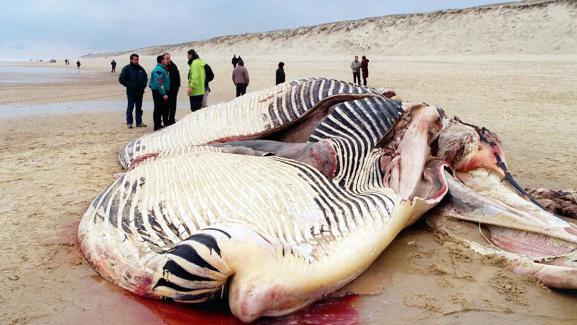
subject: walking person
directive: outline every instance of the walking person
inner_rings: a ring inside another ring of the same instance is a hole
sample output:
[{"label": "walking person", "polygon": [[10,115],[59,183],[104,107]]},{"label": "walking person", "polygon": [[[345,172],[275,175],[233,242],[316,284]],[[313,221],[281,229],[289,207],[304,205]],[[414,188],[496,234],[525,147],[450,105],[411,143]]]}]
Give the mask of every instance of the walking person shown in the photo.
[{"label": "walking person", "polygon": [[81,65],[80,61],[78,60],[77,60],[76,64],[77,66],[78,71],[79,70]]},{"label": "walking person", "polygon": [[232,65],[233,65],[233,69],[235,68],[237,64],[239,59],[235,56],[237,55],[233,55],[233,57],[231,61]]},{"label": "walking person", "polygon": [[369,76],[368,68],[369,60],[365,57],[367,56],[362,56],[361,65],[361,70],[363,82],[363,86],[367,87],[367,80]]},{"label": "walking person", "polygon": [[145,69],[139,65],[139,56],[136,54],[130,54],[130,63],[123,68],[119,76],[119,81],[126,89],[127,98],[128,102],[126,112],[126,122],[128,129],[133,127],[133,111],[135,108],[135,113],[136,127],[146,127],[147,125],[142,122],[142,104],[144,91],[147,85],[148,79]]},{"label": "walking person", "polygon": [[285,81],[284,62],[279,62],[278,64],[278,68],[276,71],[276,85],[286,82]]},{"label": "walking person", "polygon": [[176,65],[171,59],[171,55],[168,53],[163,53],[166,60],[166,67],[169,75],[170,83],[170,88],[168,92],[168,124],[165,124],[165,126],[175,124],[175,116],[177,105],[177,96],[181,85],[180,74],[178,69]]},{"label": "walking person", "polygon": [[157,57],[157,66],[152,70],[149,86],[152,91],[154,106],[153,116],[154,124],[154,131],[158,130],[169,125],[168,116],[168,95],[167,93],[170,89],[170,79],[166,67],[167,60],[162,54]]},{"label": "walking person", "polygon": [[353,83],[360,86],[361,85],[360,76],[360,70],[361,64],[358,60],[358,56],[355,56],[353,61],[350,66],[353,74]]},{"label": "walking person", "polygon": [[206,63],[201,59],[194,49],[187,51],[188,55],[189,72],[188,77],[188,92],[190,103],[190,107],[192,112],[193,112],[203,107],[202,106],[203,99],[205,92],[205,87],[206,75],[204,67]]},{"label": "walking person", "polygon": [[111,73],[115,73],[116,66],[117,64],[115,60],[113,59],[111,63]]},{"label": "walking person", "polygon": [[244,63],[241,59],[237,64],[237,65],[233,71],[232,76],[232,80],[236,87],[236,98],[245,94],[250,81],[248,72],[244,65]]}]

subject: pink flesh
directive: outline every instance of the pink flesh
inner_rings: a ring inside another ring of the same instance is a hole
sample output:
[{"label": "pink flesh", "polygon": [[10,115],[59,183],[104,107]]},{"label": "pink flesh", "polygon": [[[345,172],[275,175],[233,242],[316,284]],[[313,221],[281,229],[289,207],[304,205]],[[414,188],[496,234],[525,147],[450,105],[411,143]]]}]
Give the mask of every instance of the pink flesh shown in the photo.
[{"label": "pink flesh", "polygon": [[287,143],[265,140],[248,140],[244,141],[231,142],[224,144],[223,152],[248,155],[261,156],[268,154],[273,154],[277,156],[292,159],[306,164],[315,168],[329,178],[333,178],[336,170],[336,152],[330,141],[325,141],[301,143]]},{"label": "pink flesh", "polygon": [[431,134],[436,134],[440,128],[438,111],[435,107],[420,105],[410,109],[412,119],[395,153],[395,157],[390,160],[384,159],[381,163],[389,166],[382,166],[386,169],[385,180],[391,188],[395,189],[403,199],[408,199],[413,196],[418,186],[425,164],[429,158],[430,154],[430,148]]},{"label": "pink flesh", "polygon": [[558,240],[545,235],[515,230],[501,227],[489,226],[491,233],[490,240],[497,246],[507,251],[530,256],[554,256],[563,255],[577,249],[577,245]]}]

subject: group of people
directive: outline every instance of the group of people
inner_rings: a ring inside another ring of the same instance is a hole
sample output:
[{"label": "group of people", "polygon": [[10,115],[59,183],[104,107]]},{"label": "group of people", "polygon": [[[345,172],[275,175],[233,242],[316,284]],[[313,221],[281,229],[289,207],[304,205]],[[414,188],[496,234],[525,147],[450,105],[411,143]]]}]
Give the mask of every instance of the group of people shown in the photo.
[{"label": "group of people", "polygon": [[[236,97],[244,95],[250,80],[249,76],[248,71],[244,65],[243,59],[235,54],[232,59],[231,62],[233,66],[232,80],[235,85],[236,89]],[[276,72],[275,84],[277,85],[285,82],[284,62],[279,62]]]},{"label": "group of people", "polygon": [[[76,63],[77,69],[80,69],[81,64],[79,60],[78,59]],[[70,60],[66,59],[64,61],[65,65],[70,65]]]},{"label": "group of people", "polygon": [[353,83],[356,85],[361,86],[361,74],[362,76],[363,81],[362,85],[366,87],[367,85],[367,80],[369,75],[368,72],[368,66],[369,60],[365,57],[367,56],[362,56],[362,59],[359,63],[358,56],[355,56],[353,61],[350,66],[352,70],[353,76]]},{"label": "group of people", "polygon": [[[142,106],[144,92],[147,86],[151,89],[154,105],[153,118],[155,131],[175,123],[175,118],[178,92],[181,85],[179,69],[171,59],[170,53],[164,53],[156,58],[157,64],[152,71],[149,78],[147,72],[139,63],[140,59],[138,54],[132,53],[130,57],[130,63],[123,68],[119,76],[119,81],[126,89],[127,98],[126,123],[128,128],[148,126],[142,122]],[[189,69],[188,76],[187,93],[189,97],[191,111],[193,112],[207,106],[207,98],[210,91],[209,82],[213,80],[214,74],[210,66],[192,49],[187,52]],[[250,80],[248,72],[241,57],[234,55],[232,61],[233,67],[232,80],[235,85],[237,97],[244,95]],[[279,62],[276,72],[276,85],[285,82],[284,62]],[[111,73],[115,73],[117,64],[114,58],[111,62]],[[76,65],[81,66],[79,60]]]},{"label": "group of people", "polygon": [[[180,73],[176,64],[172,61],[169,53],[164,53],[156,58],[157,64],[150,74],[150,81],[146,72],[139,62],[139,54],[130,54],[130,63],[123,68],[119,76],[119,82],[126,87],[126,91],[128,102],[126,113],[126,121],[128,129],[133,127],[133,110],[135,113],[136,127],[147,127],[142,121],[142,103],[143,95],[147,85],[151,89],[154,105],[153,118],[155,131],[175,123],[175,118],[178,92],[181,85],[180,78]],[[209,83],[214,78],[214,74],[208,64],[198,56],[195,50],[187,51],[189,69],[187,91],[189,98],[191,112],[206,106],[208,93],[210,92]]]}]

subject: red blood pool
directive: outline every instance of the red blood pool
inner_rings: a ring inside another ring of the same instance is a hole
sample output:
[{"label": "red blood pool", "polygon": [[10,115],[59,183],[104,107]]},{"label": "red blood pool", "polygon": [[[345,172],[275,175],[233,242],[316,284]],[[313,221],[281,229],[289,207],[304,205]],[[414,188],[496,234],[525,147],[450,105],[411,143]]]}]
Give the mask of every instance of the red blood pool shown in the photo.
[{"label": "red blood pool", "polygon": [[[225,302],[215,304],[197,305],[189,305],[174,303],[167,303],[152,299],[143,298],[115,286],[96,276],[86,278],[79,293],[81,297],[78,302],[86,312],[77,313],[73,316],[69,315],[65,320],[80,324],[104,323],[111,324],[154,324],[173,325],[196,324],[212,324],[219,325],[242,324],[229,310]],[[255,323],[262,324],[334,324],[351,325],[360,323],[359,315],[353,303],[359,296],[349,296],[345,297],[323,300],[292,314],[280,317],[265,317],[260,319]]]}]

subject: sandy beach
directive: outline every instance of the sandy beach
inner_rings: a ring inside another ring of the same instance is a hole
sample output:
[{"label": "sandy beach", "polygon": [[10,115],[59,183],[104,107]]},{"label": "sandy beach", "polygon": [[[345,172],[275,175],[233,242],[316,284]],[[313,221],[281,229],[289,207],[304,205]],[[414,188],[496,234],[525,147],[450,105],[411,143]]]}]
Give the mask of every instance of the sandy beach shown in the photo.
[{"label": "sandy beach", "polygon": [[[82,69],[58,63],[19,62],[9,64],[31,68],[48,67],[67,69],[61,78],[44,82],[5,82],[0,85],[0,289],[0,324],[116,324],[120,323],[181,324],[188,322],[223,324],[236,324],[236,320],[225,313],[172,306],[135,297],[102,280],[86,262],[78,249],[76,234],[79,220],[92,200],[121,170],[117,160],[117,151],[135,137],[152,131],[152,99],[149,90],[145,95],[144,128],[127,129],[125,125],[125,94],[116,74],[109,73],[111,59],[119,61],[118,72],[128,61],[128,54],[81,58]],[[380,54],[375,48],[343,54],[336,51],[330,53],[274,50],[252,51],[247,47],[241,52],[251,76],[250,92],[273,86],[277,61],[284,60],[287,80],[319,76],[352,81],[349,65],[353,55],[367,55],[370,60],[369,86],[393,88],[403,100],[436,105],[467,122],[489,128],[501,137],[511,172],[523,186],[568,189],[577,187],[576,131],[577,125],[577,56],[574,49],[527,54],[491,52],[418,55]],[[280,319],[264,319],[262,323],[314,323],[316,315],[334,314],[344,324],[412,323],[419,320],[429,324],[485,323],[512,324],[574,324],[577,320],[577,296],[574,292],[551,290],[534,280],[516,275],[494,261],[487,260],[442,239],[421,222],[401,234],[364,275],[355,281],[353,291],[372,293],[336,303],[322,302],[308,309]],[[198,54],[212,66],[216,77],[211,84],[210,105],[234,98],[234,86],[230,80],[232,49],[217,51],[202,46]],[[186,82],[186,46],[173,51],[173,59],[181,71],[182,81]],[[180,90],[177,119],[189,113],[185,88]],[[149,73],[153,68],[154,56],[145,50],[140,62]],[[0,80],[10,80],[5,74],[0,67]]]}]

